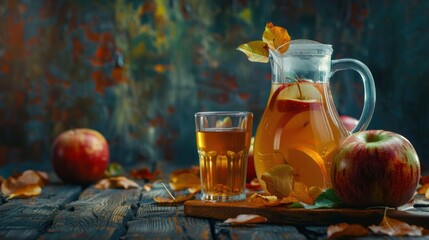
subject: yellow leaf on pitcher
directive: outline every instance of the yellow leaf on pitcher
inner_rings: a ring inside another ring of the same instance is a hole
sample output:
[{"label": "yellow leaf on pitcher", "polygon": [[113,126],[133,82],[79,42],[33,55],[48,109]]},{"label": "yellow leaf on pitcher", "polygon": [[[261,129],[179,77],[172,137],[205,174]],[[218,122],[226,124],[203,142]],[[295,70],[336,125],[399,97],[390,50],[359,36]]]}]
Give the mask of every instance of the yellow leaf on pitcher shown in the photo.
[{"label": "yellow leaf on pitcher", "polygon": [[289,36],[288,32],[285,28],[277,26],[275,26],[272,22],[268,22],[266,25],[265,30],[262,37],[263,41],[268,44],[268,47],[273,50],[277,50],[278,52],[282,53],[286,52],[289,47],[287,43],[291,41],[291,37]]},{"label": "yellow leaf on pitcher", "polygon": [[269,62],[269,57],[268,59],[269,53],[267,43],[266,43],[262,41],[253,41],[241,45],[236,49],[244,53],[251,62],[256,62],[265,63]]}]

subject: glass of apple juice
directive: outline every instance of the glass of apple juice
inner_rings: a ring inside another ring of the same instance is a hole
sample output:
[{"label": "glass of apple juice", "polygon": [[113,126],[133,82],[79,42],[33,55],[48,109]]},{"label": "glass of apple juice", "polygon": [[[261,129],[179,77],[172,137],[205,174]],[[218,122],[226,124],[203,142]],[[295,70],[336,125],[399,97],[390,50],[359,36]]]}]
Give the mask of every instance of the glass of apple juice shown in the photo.
[{"label": "glass of apple juice", "polygon": [[243,200],[246,198],[245,191],[248,152],[251,144],[252,130],[253,114],[249,112],[233,111],[213,111],[211,112],[199,112],[195,114],[196,140],[200,164],[200,174],[202,194],[202,201],[222,201],[222,202]]}]

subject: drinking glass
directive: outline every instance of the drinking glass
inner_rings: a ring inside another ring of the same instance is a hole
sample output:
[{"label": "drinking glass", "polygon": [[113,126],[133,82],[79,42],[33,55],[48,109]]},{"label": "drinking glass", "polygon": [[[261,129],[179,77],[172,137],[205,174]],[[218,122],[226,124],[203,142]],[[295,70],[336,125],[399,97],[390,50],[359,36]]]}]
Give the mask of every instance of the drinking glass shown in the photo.
[{"label": "drinking glass", "polygon": [[245,190],[247,163],[252,134],[252,127],[253,115],[251,112],[231,111],[213,111],[211,112],[199,112],[195,114],[196,137],[197,147],[200,163],[200,171],[202,194],[202,200],[213,201],[238,201],[246,199]]}]

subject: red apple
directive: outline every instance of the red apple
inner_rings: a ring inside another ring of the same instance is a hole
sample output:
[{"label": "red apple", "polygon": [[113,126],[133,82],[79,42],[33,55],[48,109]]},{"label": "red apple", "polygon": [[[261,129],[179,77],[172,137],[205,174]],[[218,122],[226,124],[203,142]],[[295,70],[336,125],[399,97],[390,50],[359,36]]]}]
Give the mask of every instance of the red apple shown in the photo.
[{"label": "red apple", "polygon": [[342,122],[344,126],[348,131],[352,131],[357,124],[358,124],[358,120],[352,117],[344,115],[342,115],[341,114],[340,119]]},{"label": "red apple", "polygon": [[419,182],[421,172],[419,160],[417,153],[411,143],[405,138],[397,133],[381,130],[369,130],[358,132],[349,136],[341,143],[337,152],[333,160],[331,174],[332,186],[339,198],[346,204],[355,207],[385,206],[392,207],[397,207],[406,203],[411,199],[415,192]]},{"label": "red apple", "polygon": [[109,163],[109,149],[107,141],[102,134],[97,131],[90,129],[81,128],[66,131],[59,135],[53,142],[51,157],[53,167],[57,175],[63,182],[79,184],[90,184],[102,177]]}]

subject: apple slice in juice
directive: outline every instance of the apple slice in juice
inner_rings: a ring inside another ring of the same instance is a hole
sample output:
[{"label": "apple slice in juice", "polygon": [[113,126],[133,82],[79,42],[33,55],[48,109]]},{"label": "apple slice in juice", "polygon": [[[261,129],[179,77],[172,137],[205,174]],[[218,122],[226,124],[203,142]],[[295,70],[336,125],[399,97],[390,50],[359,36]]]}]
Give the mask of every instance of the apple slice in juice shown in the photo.
[{"label": "apple slice in juice", "polygon": [[306,147],[302,146],[294,146],[287,149],[286,158],[287,163],[293,167],[294,171],[294,177],[295,181],[302,182],[309,187],[316,186],[320,187],[325,188],[325,182],[327,179],[327,171],[323,159],[314,151]]},{"label": "apple slice in juice", "polygon": [[279,92],[277,99],[277,110],[280,112],[289,112],[315,110],[321,108],[321,103],[322,95],[318,88],[311,82],[298,82],[298,83],[291,85]]}]

